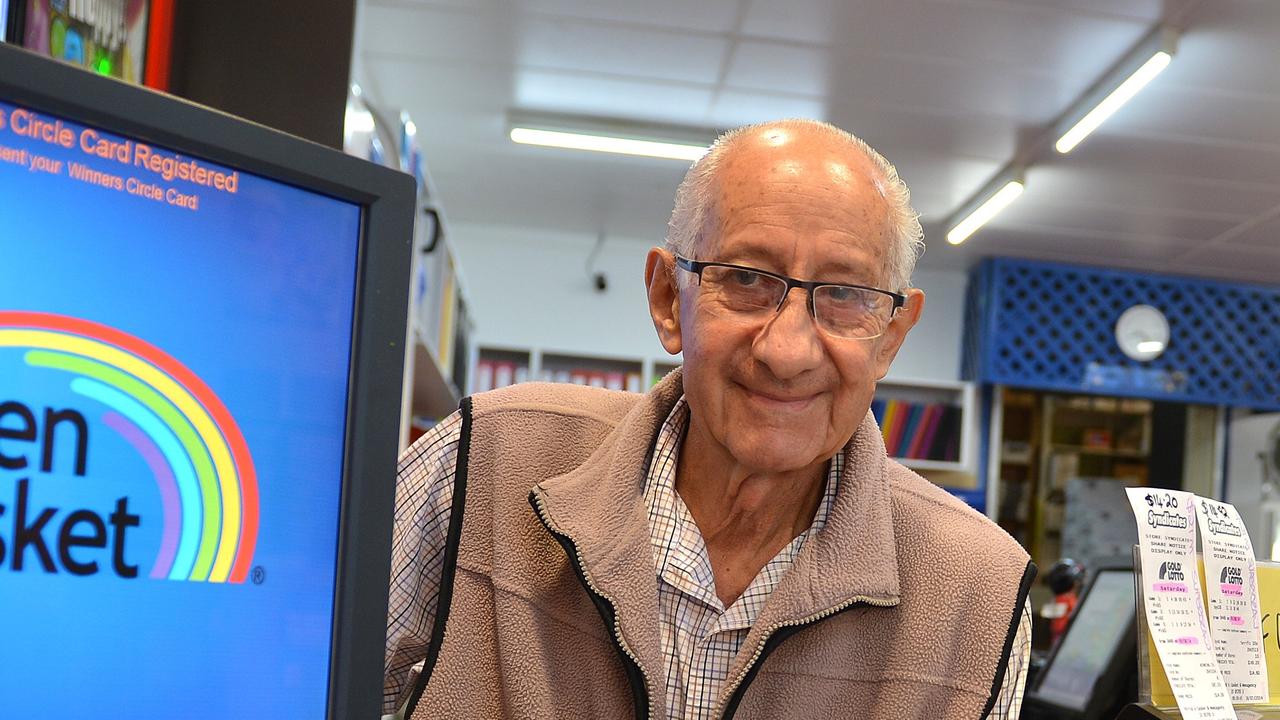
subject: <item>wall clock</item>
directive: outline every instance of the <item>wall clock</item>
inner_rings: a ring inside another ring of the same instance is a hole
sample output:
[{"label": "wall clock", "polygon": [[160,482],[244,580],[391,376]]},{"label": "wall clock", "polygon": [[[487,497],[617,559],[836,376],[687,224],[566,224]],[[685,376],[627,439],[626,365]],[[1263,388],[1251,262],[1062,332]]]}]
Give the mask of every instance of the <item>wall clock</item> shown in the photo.
[{"label": "wall clock", "polygon": [[1163,313],[1152,305],[1141,304],[1130,307],[1124,311],[1116,323],[1114,332],[1117,344],[1127,357],[1140,361],[1150,361],[1160,356],[1168,345],[1170,334],[1169,325]]}]

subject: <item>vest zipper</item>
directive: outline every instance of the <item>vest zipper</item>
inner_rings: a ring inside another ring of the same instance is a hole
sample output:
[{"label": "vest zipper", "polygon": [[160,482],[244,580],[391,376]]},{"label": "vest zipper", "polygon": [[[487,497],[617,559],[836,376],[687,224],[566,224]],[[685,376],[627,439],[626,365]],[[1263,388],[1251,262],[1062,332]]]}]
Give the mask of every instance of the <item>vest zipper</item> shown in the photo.
[{"label": "vest zipper", "polygon": [[637,720],[653,719],[648,694],[648,679],[635,654],[630,651],[623,638],[616,614],[616,607],[611,599],[597,588],[585,571],[582,558],[577,546],[571,539],[553,529],[548,518],[541,498],[534,492],[530,492],[530,500],[540,521],[551,535],[561,544],[569,558],[580,581],[591,596],[607,625],[610,625],[615,647],[628,662],[623,663],[632,689]]},{"label": "vest zipper", "polygon": [[712,715],[723,720],[729,720],[733,717],[746,690],[764,660],[784,640],[799,631],[822,620],[860,605],[869,605],[879,607],[891,607],[897,604],[895,601],[859,596],[840,604],[794,622],[776,623],[766,630],[763,642],[758,643],[754,654],[743,670],[728,687],[730,692],[728,699],[721,711]]}]

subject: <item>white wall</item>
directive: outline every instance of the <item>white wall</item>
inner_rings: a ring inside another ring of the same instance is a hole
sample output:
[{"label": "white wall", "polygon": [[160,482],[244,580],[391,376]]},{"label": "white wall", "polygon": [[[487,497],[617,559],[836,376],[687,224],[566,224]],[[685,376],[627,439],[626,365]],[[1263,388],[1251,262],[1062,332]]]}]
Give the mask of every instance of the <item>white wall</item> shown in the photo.
[{"label": "white wall", "polygon": [[475,341],[481,347],[537,348],[576,354],[660,359],[666,357],[649,318],[643,276],[645,255],[650,245],[638,239],[609,238],[594,263],[594,270],[608,275],[608,291],[597,292],[585,265],[596,240],[594,236],[531,230],[512,227],[456,224],[449,231],[459,259],[476,326]]},{"label": "white wall", "polygon": [[1245,524],[1258,559],[1275,561],[1280,544],[1280,503],[1266,491],[1268,483],[1267,471],[1261,460],[1270,450],[1269,442],[1271,435],[1280,425],[1280,412],[1233,418],[1230,424],[1226,467],[1225,500],[1235,506]]},{"label": "white wall", "polygon": [[[648,314],[643,281],[644,258],[649,247],[661,239],[608,238],[593,267],[608,274],[609,286],[605,293],[596,292],[585,265],[596,240],[596,236],[528,230],[505,226],[458,224],[450,226],[450,235],[462,268],[476,326],[476,344],[486,347],[538,348],[576,354],[663,359],[667,355],[658,342]],[[921,321],[910,334],[890,373],[895,378],[954,380],[959,378],[966,275],[960,271],[918,271],[913,282],[926,291],[926,309]]]},{"label": "white wall", "polygon": [[942,271],[916,271],[912,283],[925,291],[926,300],[924,312],[918,324],[909,334],[890,371],[890,377],[908,379],[960,380],[964,311],[967,274],[960,270]]}]

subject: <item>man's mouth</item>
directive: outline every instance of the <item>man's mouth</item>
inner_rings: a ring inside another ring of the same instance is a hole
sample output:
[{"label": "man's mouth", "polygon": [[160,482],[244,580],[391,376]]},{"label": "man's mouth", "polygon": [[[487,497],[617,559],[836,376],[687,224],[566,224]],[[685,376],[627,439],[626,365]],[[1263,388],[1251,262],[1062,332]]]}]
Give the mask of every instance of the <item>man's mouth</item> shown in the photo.
[{"label": "man's mouth", "polygon": [[783,393],[775,391],[759,390],[744,385],[742,386],[751,400],[757,404],[778,412],[797,412],[807,409],[818,396],[818,393]]}]

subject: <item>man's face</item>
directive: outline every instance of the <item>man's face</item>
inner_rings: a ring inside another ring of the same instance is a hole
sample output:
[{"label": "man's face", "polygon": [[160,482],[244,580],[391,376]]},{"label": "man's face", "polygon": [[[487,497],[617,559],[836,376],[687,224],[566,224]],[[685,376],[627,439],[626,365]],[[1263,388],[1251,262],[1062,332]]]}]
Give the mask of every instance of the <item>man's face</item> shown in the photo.
[{"label": "man's face", "polygon": [[[678,343],[684,355],[684,385],[694,424],[690,431],[703,431],[742,465],[767,473],[797,470],[833,456],[854,433],[870,406],[876,381],[882,377],[922,305],[923,294],[913,290],[909,303],[879,339],[855,340],[834,337],[819,329],[811,316],[803,289],[791,289],[779,313],[747,320],[701,297],[696,277],[677,269],[682,276],[678,296]],[[885,256],[890,238],[886,203],[873,183],[875,168],[856,151],[801,130],[766,128],[733,148],[721,169],[715,215],[693,259],[750,266],[801,279],[886,288]]]}]

